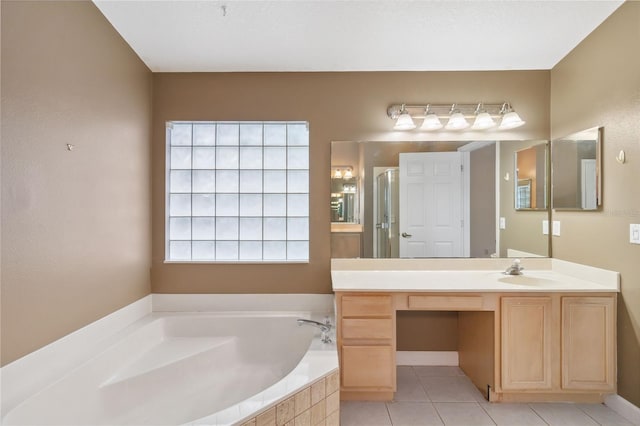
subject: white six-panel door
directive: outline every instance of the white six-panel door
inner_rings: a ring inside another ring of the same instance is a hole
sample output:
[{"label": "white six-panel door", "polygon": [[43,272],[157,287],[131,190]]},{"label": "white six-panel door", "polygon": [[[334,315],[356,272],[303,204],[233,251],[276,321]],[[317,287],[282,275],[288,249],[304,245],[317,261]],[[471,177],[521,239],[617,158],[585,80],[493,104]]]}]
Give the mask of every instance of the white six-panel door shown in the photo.
[{"label": "white six-panel door", "polygon": [[399,158],[400,178],[400,209],[400,257],[405,258],[430,257],[460,257],[464,256],[463,223],[464,190],[463,192],[462,152],[430,152],[428,153],[401,153]]}]

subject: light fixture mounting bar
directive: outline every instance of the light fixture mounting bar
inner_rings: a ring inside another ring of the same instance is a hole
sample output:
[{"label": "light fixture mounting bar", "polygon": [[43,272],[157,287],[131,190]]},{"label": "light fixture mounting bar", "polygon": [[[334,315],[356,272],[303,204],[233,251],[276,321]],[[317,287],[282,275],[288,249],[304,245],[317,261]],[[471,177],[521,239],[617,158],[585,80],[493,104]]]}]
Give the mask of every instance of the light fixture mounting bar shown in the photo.
[{"label": "light fixture mounting bar", "polygon": [[444,118],[449,117],[453,109],[460,112],[466,117],[473,117],[479,112],[486,112],[492,116],[498,117],[510,109],[510,102],[489,103],[479,102],[477,103],[472,103],[420,104],[393,104],[388,107],[387,111],[387,115],[394,120],[398,118],[403,108],[412,118],[421,119],[425,118],[427,112],[436,114],[440,118]]}]

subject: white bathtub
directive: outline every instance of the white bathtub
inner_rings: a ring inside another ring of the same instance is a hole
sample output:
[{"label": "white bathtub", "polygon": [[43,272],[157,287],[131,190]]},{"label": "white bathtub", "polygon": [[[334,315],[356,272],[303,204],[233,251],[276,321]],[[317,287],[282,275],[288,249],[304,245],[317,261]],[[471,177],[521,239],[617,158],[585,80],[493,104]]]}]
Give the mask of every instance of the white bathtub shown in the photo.
[{"label": "white bathtub", "polygon": [[295,314],[228,313],[151,313],[119,333],[118,339],[54,382],[25,399],[3,414],[2,424],[11,425],[85,425],[238,424],[281,401],[309,383],[337,369],[337,358],[334,344],[321,344],[315,328],[297,326]]}]

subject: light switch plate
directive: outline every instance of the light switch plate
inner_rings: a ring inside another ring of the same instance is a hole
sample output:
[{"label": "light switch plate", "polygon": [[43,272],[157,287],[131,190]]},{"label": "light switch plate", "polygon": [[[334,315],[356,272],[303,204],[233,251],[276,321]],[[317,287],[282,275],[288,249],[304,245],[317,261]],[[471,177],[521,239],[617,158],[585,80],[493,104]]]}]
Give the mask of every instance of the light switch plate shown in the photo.
[{"label": "light switch plate", "polygon": [[543,235],[548,235],[549,233],[549,221],[547,220],[543,220],[542,223],[542,231]]},{"label": "light switch plate", "polygon": [[640,224],[630,224],[630,243],[635,244],[640,244]]},{"label": "light switch plate", "polygon": [[506,229],[506,221],[505,217],[500,217],[499,220],[499,228],[502,229]]},{"label": "light switch plate", "polygon": [[552,224],[552,232],[553,236],[560,236],[561,232],[561,230],[560,221],[553,221]]}]

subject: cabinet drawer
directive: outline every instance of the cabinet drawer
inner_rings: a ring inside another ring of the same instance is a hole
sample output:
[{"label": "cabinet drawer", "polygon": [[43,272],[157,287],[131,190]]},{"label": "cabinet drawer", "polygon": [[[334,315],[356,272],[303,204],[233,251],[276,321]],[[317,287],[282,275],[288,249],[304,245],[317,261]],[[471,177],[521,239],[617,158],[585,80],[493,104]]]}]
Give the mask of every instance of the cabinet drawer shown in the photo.
[{"label": "cabinet drawer", "polygon": [[483,296],[447,296],[415,295],[408,296],[408,305],[409,309],[447,310],[450,311],[479,310],[483,308]]},{"label": "cabinet drawer", "polygon": [[368,295],[364,296],[356,295],[343,295],[341,299],[342,307],[341,315],[344,317],[376,317],[385,316],[390,317],[392,313],[392,300],[390,295]]},{"label": "cabinet drawer", "polygon": [[342,320],[342,339],[391,339],[393,336],[393,324],[391,318],[387,319],[351,319],[347,318]]},{"label": "cabinet drawer", "polygon": [[343,346],[342,351],[342,374],[344,387],[359,388],[382,388],[393,389],[394,385],[394,381],[393,370],[395,367],[391,346]]}]

